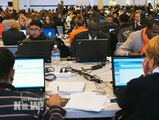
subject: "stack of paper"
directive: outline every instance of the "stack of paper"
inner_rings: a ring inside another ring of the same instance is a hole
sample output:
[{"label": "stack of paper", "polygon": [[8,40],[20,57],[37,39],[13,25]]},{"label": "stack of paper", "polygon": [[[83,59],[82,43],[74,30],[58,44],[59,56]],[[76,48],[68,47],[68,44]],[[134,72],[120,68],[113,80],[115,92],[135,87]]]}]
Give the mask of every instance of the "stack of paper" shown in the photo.
[{"label": "stack of paper", "polygon": [[107,96],[101,95],[96,95],[95,93],[91,92],[82,92],[84,93],[80,93],[72,94],[68,103],[66,104],[65,108],[67,109],[71,109],[82,110],[89,111],[100,112],[104,107],[104,103],[106,102],[107,98]]},{"label": "stack of paper", "polygon": [[62,93],[72,93],[83,92],[85,86],[85,82],[70,82],[66,81],[68,82],[59,82],[58,86],[59,84],[59,92]]}]

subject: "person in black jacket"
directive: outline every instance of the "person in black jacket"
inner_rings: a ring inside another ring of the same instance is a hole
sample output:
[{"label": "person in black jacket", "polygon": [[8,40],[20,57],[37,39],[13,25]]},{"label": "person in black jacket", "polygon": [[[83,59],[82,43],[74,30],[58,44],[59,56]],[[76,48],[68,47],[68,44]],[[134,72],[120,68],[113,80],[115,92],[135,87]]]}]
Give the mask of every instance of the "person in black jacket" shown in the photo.
[{"label": "person in black jacket", "polygon": [[[1,49],[0,47],[0,119],[3,120],[64,120],[64,116],[66,112],[63,108],[60,107],[61,103],[61,98],[59,95],[55,95],[51,96],[49,100],[46,102],[45,102],[43,97],[41,97],[36,94],[27,91],[19,92],[21,91],[16,91],[15,87],[12,84],[14,80],[14,75],[16,71],[13,67],[15,62],[15,59],[12,53],[7,49],[2,47]],[[43,104],[38,104],[41,103]],[[45,107],[47,106],[48,108]]]},{"label": "person in black jacket", "polygon": [[107,35],[100,31],[98,19],[94,18],[91,18],[88,23],[88,30],[77,34],[76,36],[75,34],[73,41],[72,41],[70,49],[71,53],[72,56],[76,56],[76,40],[79,39],[91,39],[89,40],[94,39],[103,39],[109,37]]},{"label": "person in black jacket", "polygon": [[159,104],[159,88],[158,90],[159,82],[159,51],[158,53],[159,45],[159,36],[153,37],[150,41],[146,50],[146,57],[144,61],[143,62],[143,70],[144,74],[139,77],[132,80],[128,83],[126,88],[122,90],[120,94],[118,95],[117,100],[118,105],[122,108],[122,110],[126,112],[127,118],[126,120],[159,120],[159,110],[158,112]]},{"label": "person in black jacket", "polygon": [[19,23],[17,22],[12,22],[11,24],[11,28],[9,30],[5,31],[2,32],[2,38],[4,45],[17,45],[18,41],[21,41],[25,39],[26,37],[24,33],[20,31],[21,28]]}]

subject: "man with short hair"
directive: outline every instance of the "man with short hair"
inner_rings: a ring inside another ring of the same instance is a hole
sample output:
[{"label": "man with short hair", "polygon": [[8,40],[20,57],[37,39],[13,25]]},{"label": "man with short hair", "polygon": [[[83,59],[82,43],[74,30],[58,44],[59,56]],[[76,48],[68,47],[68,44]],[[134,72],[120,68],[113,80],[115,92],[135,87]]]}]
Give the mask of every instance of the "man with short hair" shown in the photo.
[{"label": "man with short hair", "polygon": [[33,20],[30,24],[29,33],[30,37],[29,35],[29,39],[34,40],[44,40],[49,38],[47,37],[46,36],[43,32],[42,23],[38,20]]},{"label": "man with short hair", "polygon": [[[12,84],[14,80],[15,69],[13,68],[15,60],[14,56],[13,55],[8,49],[4,48],[0,48],[0,119],[3,120],[61,120],[65,119],[62,117],[65,115],[66,111],[60,107],[61,103],[61,99],[60,96],[56,95],[51,96],[51,97],[47,102],[48,109],[44,107],[46,106],[46,105],[42,97],[37,97],[39,96],[29,92],[24,92],[16,91],[15,87]],[[32,102],[37,103],[42,102],[41,106],[38,106],[38,104],[34,104],[33,106]],[[20,103],[20,108],[19,106]]]},{"label": "man with short hair", "polygon": [[108,37],[108,35],[103,33],[103,32],[100,31],[98,19],[96,18],[93,18],[89,19],[88,25],[86,26],[88,26],[88,30],[81,32],[75,35],[73,40],[71,44],[70,51],[71,49],[71,54],[72,56],[76,56],[76,40],[79,39],[91,39],[89,40],[94,39],[103,39]]},{"label": "man with short hair", "polygon": [[144,55],[146,49],[150,39],[155,36],[159,35],[159,21],[154,21],[152,18],[151,20],[147,20],[147,27],[141,30],[131,33],[126,41],[116,50],[115,54],[118,55]]}]

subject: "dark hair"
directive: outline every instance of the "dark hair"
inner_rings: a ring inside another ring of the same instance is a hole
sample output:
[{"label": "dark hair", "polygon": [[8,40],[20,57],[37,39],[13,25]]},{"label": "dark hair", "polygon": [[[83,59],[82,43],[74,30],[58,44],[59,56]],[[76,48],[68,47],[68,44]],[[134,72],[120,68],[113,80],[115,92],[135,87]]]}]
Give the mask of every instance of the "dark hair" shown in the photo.
[{"label": "dark hair", "polygon": [[148,28],[152,28],[153,25],[155,24],[155,25],[159,26],[159,20],[150,19],[146,19],[146,24]]},{"label": "dark hair", "polygon": [[94,30],[92,29],[96,30],[94,29],[98,30],[99,28],[99,23],[98,18],[94,17],[92,18],[90,18],[87,25],[88,25],[88,29],[90,30],[90,29]]},{"label": "dark hair", "polygon": [[121,14],[119,17],[120,22],[129,22],[129,16],[124,13],[125,14]]},{"label": "dark hair", "polygon": [[31,25],[40,26],[38,27],[42,28],[42,23],[38,20],[32,20],[30,24],[31,27]]},{"label": "dark hair", "polygon": [[76,26],[84,26],[85,22],[84,18],[82,17],[84,16],[78,15],[77,15],[75,20]]},{"label": "dark hair", "polygon": [[13,67],[14,66],[15,58],[14,56],[8,49],[4,48],[1,47],[0,50],[0,80],[4,79],[4,80],[8,78],[10,71]]}]

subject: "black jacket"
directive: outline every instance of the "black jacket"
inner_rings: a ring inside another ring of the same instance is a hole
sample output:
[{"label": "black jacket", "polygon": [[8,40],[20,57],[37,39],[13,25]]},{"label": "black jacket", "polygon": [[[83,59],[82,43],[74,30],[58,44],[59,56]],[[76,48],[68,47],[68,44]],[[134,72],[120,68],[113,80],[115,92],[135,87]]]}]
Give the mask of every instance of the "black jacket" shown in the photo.
[{"label": "black jacket", "polygon": [[159,109],[158,111],[159,105],[159,73],[153,73],[151,74],[146,76],[142,76],[138,78],[134,79],[130,81],[125,89],[119,95],[117,99],[118,104],[122,109],[130,114],[132,118],[131,120],[159,120]]},{"label": "black jacket", "polygon": [[8,30],[3,32],[2,34],[2,38],[4,45],[17,45],[17,42],[20,41],[24,40],[26,37],[24,33],[15,28],[11,28]]}]

